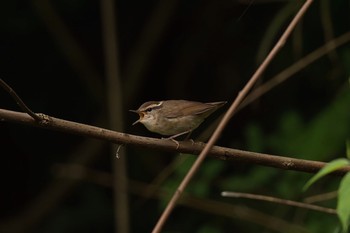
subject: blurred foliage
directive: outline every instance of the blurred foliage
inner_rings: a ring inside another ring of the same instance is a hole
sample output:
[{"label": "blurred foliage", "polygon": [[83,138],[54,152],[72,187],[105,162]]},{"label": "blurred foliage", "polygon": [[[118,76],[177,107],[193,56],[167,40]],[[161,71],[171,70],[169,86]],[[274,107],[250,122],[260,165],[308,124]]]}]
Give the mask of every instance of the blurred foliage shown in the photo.
[{"label": "blurred foliage", "polygon": [[[175,0],[128,1],[116,1],[118,42],[124,102],[125,128],[126,133],[159,137],[140,126],[130,127],[136,116],[128,112],[147,100],[172,99],[185,99],[203,101],[233,100],[282,32],[303,1],[252,1],[223,1],[193,1]],[[56,117],[108,128],[103,46],[99,1],[15,0],[0,2],[1,52],[1,75],[35,112],[42,112]],[[94,151],[88,146],[82,150],[86,138],[1,122],[0,127],[2,186],[0,232],[113,232],[113,192],[110,187],[97,183],[98,179],[88,179],[71,184],[72,180],[59,178],[53,171],[56,163],[78,163],[95,170],[109,173],[112,169],[108,144],[102,142],[102,150]],[[345,141],[350,139],[350,47],[347,43],[308,66],[234,116],[217,144],[227,147],[326,162],[346,155]],[[257,201],[220,198],[221,191],[249,192],[299,200],[306,196],[332,191],[339,187],[340,177],[325,177],[304,194],[302,188],[312,175],[250,164],[223,161],[207,158],[186,190],[187,195],[228,203],[233,207],[244,206],[303,227],[309,232],[331,232],[340,227],[338,220],[335,216]],[[172,154],[140,148],[127,147],[129,180],[146,183],[157,183],[165,193],[157,190],[153,193],[161,199],[144,197],[146,192],[130,191],[131,232],[150,232],[169,198],[194,161],[195,155]],[[259,84],[264,82],[328,41],[350,31],[349,0],[322,0],[315,1],[292,36],[266,71]],[[202,211],[186,206],[176,207],[163,232],[275,232],[271,227],[275,222],[257,222],[238,215],[218,214],[214,211]],[[7,93],[0,92],[1,108],[19,110]],[[214,119],[210,118],[193,135],[194,140]],[[71,183],[64,193],[50,191],[49,187],[60,187]],[[320,204],[335,208],[337,200],[330,200]],[[177,166],[170,165],[179,158],[185,160]],[[130,190],[134,190],[135,183],[130,181]]]},{"label": "blurred foliage", "polygon": [[314,183],[321,178],[335,171],[344,167],[348,166],[350,162],[346,159],[344,158],[340,158],[330,162],[323,168],[310,179],[305,185],[303,189],[306,190]]},{"label": "blurred foliage", "polygon": [[338,197],[337,212],[341,222],[342,226],[343,232],[348,232],[348,230],[350,223],[350,202],[349,198],[350,192],[350,173],[347,173],[342,180],[341,184],[340,184]]},{"label": "blurred foliage", "polygon": [[[340,220],[342,226],[343,232],[348,232],[348,228],[350,221],[350,203],[349,199],[350,191],[350,173],[347,173],[342,179],[338,190],[337,211],[338,216]],[[345,158],[340,158],[334,160],[330,162],[317,173],[307,182],[303,188],[305,190],[307,189],[317,181],[329,174],[337,170],[345,167],[349,165],[350,161]]]}]

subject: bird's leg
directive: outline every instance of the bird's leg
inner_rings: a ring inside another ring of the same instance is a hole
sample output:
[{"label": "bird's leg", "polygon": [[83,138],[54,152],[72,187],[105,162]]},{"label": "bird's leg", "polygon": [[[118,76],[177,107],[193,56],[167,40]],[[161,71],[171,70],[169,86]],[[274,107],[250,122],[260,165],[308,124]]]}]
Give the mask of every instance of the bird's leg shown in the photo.
[{"label": "bird's leg", "polygon": [[[177,146],[176,149],[180,148],[179,147],[179,142],[173,138],[175,138],[185,134],[189,133],[190,136],[190,133],[193,131],[191,130],[187,130],[189,131],[182,132],[178,134],[173,135],[167,138],[163,138],[165,139],[173,141]],[[187,135],[186,139],[188,137]]]},{"label": "bird's leg", "polygon": [[178,134],[173,135],[165,139],[173,139],[185,134],[191,133],[193,131],[191,130],[187,130],[189,131],[182,132]]},{"label": "bird's leg", "polygon": [[185,142],[187,140],[191,141],[192,145],[193,146],[195,142],[194,141],[194,140],[190,138],[190,137],[192,133],[192,131],[190,131],[187,135],[185,139],[184,138]]},{"label": "bird's leg", "polygon": [[170,137],[171,138],[166,138],[166,139],[170,140],[176,144],[176,149],[180,148],[179,147],[179,142],[176,140]]}]

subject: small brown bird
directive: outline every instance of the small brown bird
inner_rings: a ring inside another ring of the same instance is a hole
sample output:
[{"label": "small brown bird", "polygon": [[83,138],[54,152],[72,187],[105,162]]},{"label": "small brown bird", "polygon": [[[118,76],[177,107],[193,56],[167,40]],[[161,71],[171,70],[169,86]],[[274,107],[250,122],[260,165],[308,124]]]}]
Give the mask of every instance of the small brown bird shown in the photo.
[{"label": "small brown bird", "polygon": [[190,133],[195,129],[211,114],[226,103],[226,101],[219,102],[205,103],[183,100],[167,100],[163,101],[150,101],[143,104],[136,110],[129,110],[139,114],[139,119],[132,124],[134,125],[140,122],[150,131],[166,136],[170,136],[169,139],[173,139],[183,134]]}]

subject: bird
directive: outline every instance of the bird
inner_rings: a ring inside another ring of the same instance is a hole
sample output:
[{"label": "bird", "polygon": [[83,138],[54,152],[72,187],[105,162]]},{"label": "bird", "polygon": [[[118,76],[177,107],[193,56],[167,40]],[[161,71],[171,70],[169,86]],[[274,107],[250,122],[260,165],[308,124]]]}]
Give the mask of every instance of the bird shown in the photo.
[{"label": "bird", "polygon": [[133,125],[140,123],[144,125],[149,131],[160,134],[164,136],[168,136],[167,139],[171,139],[179,146],[178,142],[173,139],[182,135],[191,133],[195,129],[211,114],[224,105],[227,101],[204,103],[195,101],[181,100],[164,100],[160,101],[149,101],[144,103],[136,110],[129,110],[139,115],[139,119],[132,124]]}]

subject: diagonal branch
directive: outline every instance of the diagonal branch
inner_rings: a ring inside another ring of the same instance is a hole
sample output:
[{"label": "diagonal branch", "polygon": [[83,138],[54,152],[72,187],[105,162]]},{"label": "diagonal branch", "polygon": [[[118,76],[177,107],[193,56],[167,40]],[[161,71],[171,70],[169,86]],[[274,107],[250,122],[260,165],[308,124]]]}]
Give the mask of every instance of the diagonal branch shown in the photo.
[{"label": "diagonal branch", "polygon": [[295,16],[284,32],[271,51],[244,87],[239,93],[237,97],[232,104],[228,110],[225,114],[219,125],[214,132],[196,160],[180,184],[170,200],[167,206],[160,217],[157,223],[152,232],[156,233],[160,232],[165,222],[174,208],[178,200],[192,178],[200,167],[206,156],[210,151],[221,134],[227,124],[237,109],[261,75],[266,69],[278,52],[283,46],[291,33],[297,24],[310,6],[313,0],[307,0],[300,9]]},{"label": "diagonal branch", "polygon": [[[200,142],[192,143],[188,141],[179,142],[179,147],[169,140],[137,136],[88,125],[65,120],[44,115],[45,119],[44,123],[39,123],[25,113],[18,112],[2,109],[0,109],[0,122],[7,121],[43,128],[51,130],[55,130],[63,132],[107,141],[118,144],[129,145],[172,152],[188,153],[198,155],[203,149],[205,144]],[[302,171],[302,172],[315,173],[325,166],[326,163],[322,162],[309,160],[286,157],[253,152],[246,151],[222,147],[215,146],[209,151],[209,155],[215,158],[223,160],[229,160],[241,162],[250,163],[287,170]],[[334,174],[343,175],[350,170],[350,166],[348,166],[335,172]]]},{"label": "diagonal branch", "polygon": [[299,60],[287,68],[282,71],[262,85],[257,87],[245,98],[243,102],[239,107],[241,109],[245,107],[280,84],[284,82],[291,77],[301,70],[322,57],[323,56],[328,54],[332,51],[341,46],[349,42],[350,40],[350,31],[338,37],[333,39],[320,47]]},{"label": "diagonal branch", "polygon": [[324,207],[307,203],[300,202],[296,201],[269,196],[247,193],[235,192],[225,191],[220,194],[224,197],[241,198],[242,198],[265,201],[285,205],[297,207],[307,209],[326,213],[334,215],[338,214],[337,213],[335,209],[329,208]]},{"label": "diagonal branch", "polygon": [[34,119],[39,122],[40,122],[43,120],[41,116],[36,114],[32,111],[31,111],[17,94],[6,82],[1,79],[0,80],[0,85],[4,90],[8,92],[15,101],[20,108]]}]

